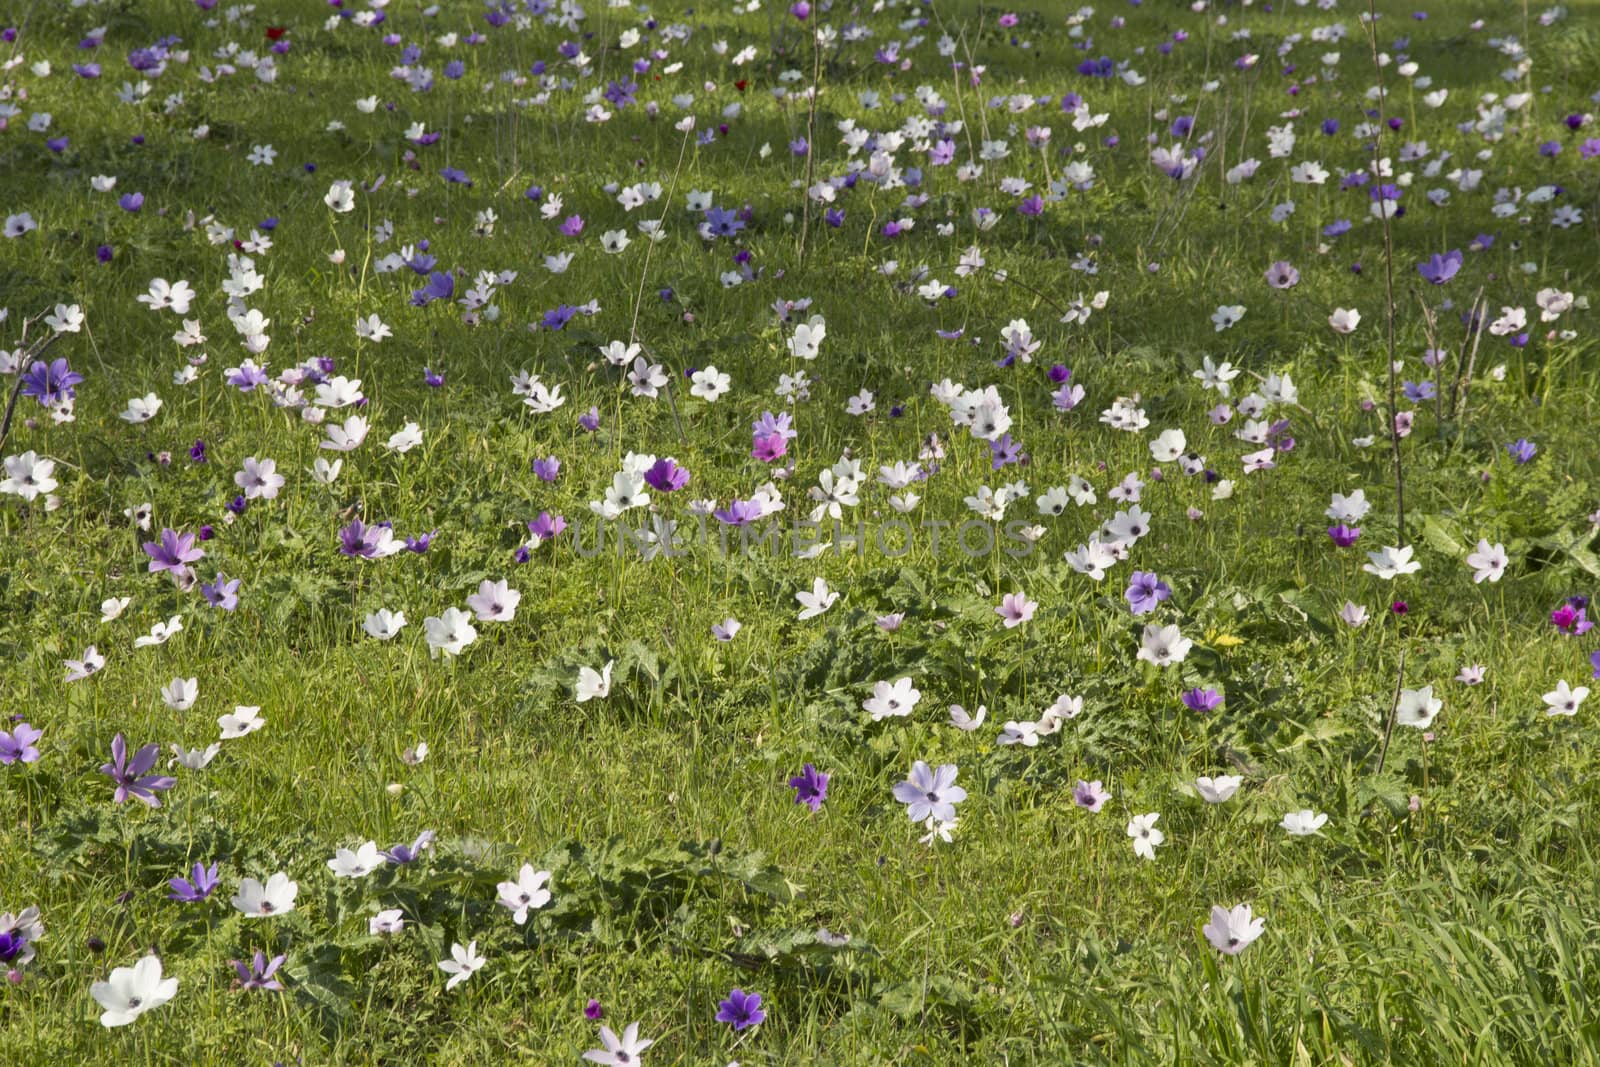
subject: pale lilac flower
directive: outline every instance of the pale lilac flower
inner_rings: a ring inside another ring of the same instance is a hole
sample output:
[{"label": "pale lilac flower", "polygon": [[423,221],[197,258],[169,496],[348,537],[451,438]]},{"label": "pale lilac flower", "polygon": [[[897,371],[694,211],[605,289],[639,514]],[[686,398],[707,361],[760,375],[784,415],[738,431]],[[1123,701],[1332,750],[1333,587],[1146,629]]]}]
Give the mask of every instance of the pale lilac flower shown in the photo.
[{"label": "pale lilac flower", "polygon": [[893,792],[895,799],[908,806],[908,817],[914,822],[921,822],[930,817],[947,823],[956,821],[955,805],[967,798],[965,789],[954,784],[958,771],[956,764],[944,764],[934,770],[924,761],[919,760],[914,763],[909,779],[895,785]]},{"label": "pale lilac flower", "polygon": [[1023,593],[1014,593],[1003,596],[1001,604],[994,610],[1003,620],[1005,628],[1011,629],[1032,619],[1039,603],[1030,601]]},{"label": "pale lilac flower", "polygon": [[525,924],[529,910],[538,910],[550,901],[551,893],[544,887],[552,875],[550,871],[536,871],[530,864],[522,864],[517,880],[501,882],[497,887],[499,895],[497,903],[511,911],[514,922],[518,925]]},{"label": "pale lilac flower", "polygon": [[1103,783],[1099,780],[1090,781],[1078,780],[1074,790],[1074,802],[1079,806],[1093,813],[1098,813],[1111,795],[1103,789]]},{"label": "pale lilac flower", "polygon": [[506,580],[492,581],[485,579],[480,582],[477,593],[466,598],[467,606],[473,610],[479,622],[508,622],[514,619],[516,610],[521,598],[521,593],[510,588]]},{"label": "pale lilac flower", "polygon": [[286,956],[282,954],[275,956],[269,961],[264,952],[257,949],[250,964],[239,960],[231,961],[237,975],[239,987],[244,990],[282,991],[283,985],[273,977],[285,960]]}]

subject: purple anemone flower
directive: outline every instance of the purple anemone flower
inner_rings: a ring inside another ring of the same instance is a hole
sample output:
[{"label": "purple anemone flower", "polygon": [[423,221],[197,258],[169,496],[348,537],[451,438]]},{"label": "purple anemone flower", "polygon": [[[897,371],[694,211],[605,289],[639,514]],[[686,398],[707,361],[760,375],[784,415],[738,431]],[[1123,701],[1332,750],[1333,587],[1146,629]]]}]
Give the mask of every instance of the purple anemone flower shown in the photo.
[{"label": "purple anemone flower", "polygon": [[75,398],[75,385],[84,381],[83,376],[71,370],[65,358],[58,358],[47,363],[43,360],[35,361],[23,376],[21,388],[22,395],[33,396],[43,406],[52,406],[64,399]]},{"label": "purple anemone flower", "polygon": [[527,523],[527,527],[531,535],[538,538],[541,543],[552,539],[564,531],[567,525],[563,517],[559,515],[552,516],[548,511],[541,511],[539,517]]},{"label": "purple anemone flower", "polygon": [[201,583],[201,594],[211,606],[231,612],[238,608],[238,592],[241,582],[240,578],[230,580],[221,571],[212,583]]},{"label": "purple anemone flower", "polygon": [[274,974],[287,958],[281,954],[268,961],[264,952],[257,949],[250,964],[237,960],[230,961],[237,974],[240,988],[246,990],[265,990],[278,991],[283,989],[282,983],[274,978]]},{"label": "purple anemone flower", "polygon": [[264,367],[248,363],[236,369],[234,373],[227,376],[226,380],[228,384],[236,387],[242,392],[250,392],[257,388],[266,386],[270,380]]},{"label": "purple anemone flower", "polygon": [[726,998],[719,1003],[715,1019],[720,1022],[729,1023],[736,1032],[760,1024],[767,1016],[760,1008],[762,997],[758,994],[748,994],[735,987]]},{"label": "purple anemone flower", "polygon": [[205,557],[204,551],[195,546],[196,535],[179,532],[164,527],[158,542],[145,542],[142,547],[144,552],[150,557],[148,572],[170,571],[175,575],[182,576],[188,571],[188,565]]},{"label": "purple anemone flower", "polygon": [[1074,788],[1074,802],[1080,807],[1097,814],[1111,795],[1104,791],[1102,781],[1096,780],[1091,782],[1079,780]]},{"label": "purple anemone flower", "polygon": [[388,554],[388,544],[392,539],[392,530],[388,527],[378,524],[369,526],[357,519],[340,530],[340,553],[355,558],[375,559]]},{"label": "purple anemone flower", "polygon": [[813,813],[819,811],[826,798],[830,775],[819,771],[810,763],[805,763],[800,774],[789,779],[789,787],[796,791],[795,803],[810,807]]},{"label": "purple anemone flower", "polygon": [[547,329],[554,331],[563,329],[577,312],[577,308],[567,305],[561,305],[545,313],[540,323]]},{"label": "purple anemone flower", "polygon": [[197,861],[193,866],[189,878],[177,877],[171,879],[168,883],[172,890],[167,899],[183,903],[199,903],[205,901],[219,884],[218,865],[214,862],[208,867]]},{"label": "purple anemone flower", "polygon": [[0,765],[36,762],[41,756],[36,744],[42,736],[42,731],[23,720],[10,732],[0,730]]},{"label": "purple anemone flower", "polygon": [[1352,527],[1341,523],[1328,528],[1328,535],[1335,545],[1342,548],[1349,547],[1359,539],[1361,532],[1360,527]]},{"label": "purple anemone flower", "polygon": [[1201,688],[1197,687],[1185,691],[1180,698],[1183,704],[1191,710],[1202,714],[1209,713],[1224,703],[1223,695],[1213,688],[1209,687]]},{"label": "purple anemone flower", "polygon": [[1134,615],[1144,614],[1155,609],[1157,605],[1171,596],[1171,588],[1153,572],[1134,571],[1124,597],[1131,606]]},{"label": "purple anemone flower", "polygon": [[125,737],[119,732],[112,742],[112,762],[102,765],[100,771],[116,783],[114,802],[120,804],[132,797],[155,809],[161,807],[160,801],[155,794],[173,787],[177,781],[169,776],[148,774],[158,758],[159,745],[152,741],[140,748],[129,761]]},{"label": "purple anemone flower", "polygon": [[1026,461],[1026,455],[1022,452],[1020,444],[1014,441],[1009,434],[1005,434],[998,440],[989,442],[991,453],[991,466],[993,470],[999,470],[1010,464]]},{"label": "purple anemone flower", "polygon": [[448,300],[453,296],[455,288],[455,279],[451,273],[435,271],[429,274],[427,284],[423,287],[412,292],[411,302],[412,306],[422,307],[436,300]]},{"label": "purple anemone flower", "polygon": [[675,461],[669,458],[658,459],[644,475],[645,482],[660,492],[670,492],[682,489],[690,482],[690,472],[677,465]]},{"label": "purple anemone flower", "polygon": [[[27,947],[27,937],[25,931],[21,928],[0,931],[0,962],[9,966],[20,958]],[[19,972],[12,970],[10,974],[19,975],[20,980]]]},{"label": "purple anemone flower", "polygon": [[1593,622],[1587,619],[1585,607],[1576,606],[1569,602],[1554,610],[1550,617],[1551,623],[1561,632],[1569,636],[1583,635],[1593,628]]},{"label": "purple anemone flower", "polygon": [[763,513],[761,505],[755,502],[735,499],[725,508],[715,510],[712,515],[725,525],[740,527],[746,526],[760,519]]},{"label": "purple anemone flower", "polygon": [[1508,453],[1518,465],[1529,463],[1537,453],[1537,447],[1527,439],[1522,438],[1506,446]]},{"label": "purple anemone flower", "polygon": [[432,830],[423,830],[410,846],[403,843],[391,847],[382,853],[389,862],[398,865],[410,864],[420,858],[423,852],[427,850],[433,842],[435,835]]},{"label": "purple anemone flower", "polygon": [[1426,261],[1417,265],[1418,272],[1425,280],[1434,285],[1443,285],[1454,277],[1463,265],[1464,258],[1460,250],[1451,250],[1441,255],[1435,254]]}]

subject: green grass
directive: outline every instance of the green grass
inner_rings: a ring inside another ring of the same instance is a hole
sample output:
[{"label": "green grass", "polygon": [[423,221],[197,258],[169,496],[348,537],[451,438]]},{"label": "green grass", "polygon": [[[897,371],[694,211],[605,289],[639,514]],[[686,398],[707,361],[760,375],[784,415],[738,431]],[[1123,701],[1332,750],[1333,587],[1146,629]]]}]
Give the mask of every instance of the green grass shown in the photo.
[{"label": "green grass", "polygon": [[[41,228],[0,245],[6,348],[20,345],[20,321],[61,302],[83,305],[88,327],[52,347],[85,374],[73,422],[56,425],[27,397],[2,451],[56,458],[59,508],[0,499],[0,709],[45,729],[40,762],[0,768],[0,912],[38,904],[48,930],[23,981],[0,992],[0,1062],[200,1063],[571,1062],[598,1043],[584,1003],[656,1040],[646,1063],[1584,1064],[1598,1060],[1594,707],[1547,719],[1540,694],[1588,679],[1595,640],[1557,635],[1547,616],[1567,595],[1595,593],[1600,371],[1587,308],[1563,315],[1574,340],[1483,338],[1465,420],[1422,405],[1404,443],[1406,530],[1423,571],[1389,584],[1361,572],[1364,550],[1397,543],[1394,479],[1384,427],[1383,229],[1337,177],[1366,161],[1353,129],[1373,74],[1356,11],[1225,6],[1226,28],[1168,2],[1100,6],[1091,54],[1134,58],[1145,86],[1080,77],[1063,4],[1026,9],[1013,49],[987,6],[935,3],[927,30],[898,29],[905,7],[858,16],[876,35],[825,57],[813,181],[843,171],[838,119],[884,130],[916,112],[915,100],[867,113],[855,93],[931,86],[1014,154],[969,184],[925,166],[927,203],[908,212],[903,190],[851,191],[837,230],[812,217],[800,258],[803,105],[769,95],[783,69],[811,70],[809,47],[781,14],[660,10],[697,28],[667,59],[685,64],[603,125],[584,122],[581,95],[618,74],[631,56],[601,47],[639,19],[592,3],[594,74],[535,109],[499,73],[557,59],[558,30],[488,31],[477,4],[452,4],[432,23],[398,2],[387,27],[468,71],[422,95],[387,77],[399,53],[353,25],[322,31],[323,5],[263,5],[245,28],[205,28],[192,4],[20,7],[15,82],[31,94],[0,140],[4,214],[29,210]],[[1397,94],[1402,134],[1485,173],[1481,189],[1432,208],[1420,162],[1394,235],[1398,353],[1420,378],[1426,300],[1452,353],[1464,345],[1459,315],[1482,285],[1490,317],[1546,288],[1592,290],[1600,185],[1561,118],[1593,105],[1597,4],[1576,2],[1555,28],[1506,4],[1450,2],[1413,23],[1410,4],[1381,3],[1380,43],[1409,32],[1409,54],[1451,99],[1437,112]],[[848,449],[870,475],[844,525],[894,517],[873,474],[938,434],[948,454],[911,521],[966,521],[964,496],[1022,478],[1032,491],[1006,517],[1033,519],[1032,497],[1081,474],[1100,501],[1052,520],[1033,553],[970,558],[920,529],[907,554],[692,551],[674,560],[578,552],[569,533],[519,565],[511,556],[541,509],[584,520],[628,451],[677,457],[694,481],[655,506],[688,525],[687,499],[748,497],[775,469],[749,458],[749,429],[793,365],[771,303],[805,296],[829,326],[782,489],[790,521],[810,507],[804,491]],[[239,230],[279,217],[252,306],[271,318],[270,371],[325,354],[364,385],[373,432],[330,487],[309,476],[321,431],[222,378],[244,355],[223,312],[227,257],[188,212]],[[1154,530],[1098,585],[1061,561],[1119,507],[1106,495],[1173,426],[1236,488],[1230,500],[1170,467],[1144,491]],[[114,805],[101,765],[113,738],[203,746],[235,704],[260,705],[268,726],[177,781],[160,810]],[[1234,399],[1267,373],[1293,373],[1292,450],[1256,475],[1191,374],[1205,355],[1243,367]],[[377,258],[425,238],[444,268],[520,273],[496,294],[499,320],[469,327],[451,305],[405,306],[415,277],[374,273]],[[199,574],[243,579],[240,610],[228,615],[151,574],[125,510],[150,502],[156,530],[216,527]],[[1031,463],[1001,470],[927,393],[943,378],[1000,388]],[[953,843],[926,847],[890,791],[916,760],[957,763],[968,795]],[[181,985],[176,999],[124,1029],[102,1030],[89,985],[154,949]],[[1514,92],[1486,38],[1508,33],[1531,47],[1529,118],[1496,146],[1456,131],[1480,92]],[[487,624],[459,659],[429,659],[422,620],[463,602],[487,576],[524,594],[514,622]],[[1186,193],[1148,164],[1144,140],[1181,113],[1224,140]],[[408,841],[425,828],[439,835],[429,861],[350,884],[328,874],[334,848]],[[595,349],[636,334],[674,379],[672,404],[629,397]],[[1574,229],[1490,217],[1495,188],[1552,182],[1586,215]],[[438,536],[428,553],[367,562],[338,555],[339,530],[356,516]],[[1081,138],[1097,184],[1025,220],[997,182],[1023,175],[1042,193]],[[1407,687],[1431,684],[1446,703],[1430,743],[1402,728],[1375,772],[1402,651]],[[127,51],[173,32],[192,50],[137,107],[116,102]],[[276,82],[195,76],[227,40],[261,52],[273,24],[291,29]],[[246,922],[227,904],[241,878],[282,870],[300,883],[294,914]],[[1112,119],[1080,136],[1055,104],[1016,119],[979,102],[998,94],[1074,91]],[[208,343],[176,349],[178,318],[134,303],[154,276],[190,281]],[[1085,713],[1032,750],[993,745],[1001,722],[1036,717],[1062,692],[1085,697]],[[1199,931],[1213,905],[1245,902],[1267,922],[1243,956],[1219,958]],[[517,928],[493,897],[524,861],[554,872],[552,904]],[[697,188],[754,213],[739,242],[701,242],[683,198]],[[1329,494],[1359,488],[1374,502],[1357,547],[1335,550],[1324,533]],[[276,458],[285,490],[223,522],[245,456]],[[875,681],[910,675],[923,695],[912,717],[874,725],[860,706]],[[1158,672],[1133,659],[1150,617],[1197,642],[1181,668]],[[235,992],[228,960],[286,952],[284,993]],[[703,148],[674,130],[673,93],[694,91],[701,130],[737,98],[745,111]],[[763,994],[768,1021],[740,1040],[712,1016],[732,986]],[[1133,619],[1121,596],[1133,568],[1157,571],[1174,592],[1154,616]],[[1286,96],[1274,49],[1292,32],[1301,78],[1339,49],[1338,76]],[[1414,263],[1496,233],[1444,290],[1424,286]],[[165,880],[219,860],[223,884],[205,906],[170,903]],[[1044,343],[1032,367],[996,368],[999,329],[1021,317]],[[565,407],[533,417],[509,389],[522,368],[562,385]],[[537,183],[588,222],[581,240],[564,239],[521,193]],[[1480,537],[1508,546],[1506,579],[1477,586],[1461,558]],[[784,783],[808,761],[834,776],[821,813],[797,806]],[[448,994],[435,962],[475,938],[489,964]],[[942,26],[988,68],[976,91],[933,52]],[[1054,412],[1041,367],[1061,362],[1089,392],[1077,411]],[[1096,421],[1115,397],[1138,395],[1151,425],[1135,436]],[[843,597],[821,618],[799,623],[794,596],[821,574]],[[734,384],[714,405],[689,396],[682,370],[714,363]],[[1152,863],[1135,857],[1123,826],[1154,811],[1167,838]],[[659,181],[671,196],[628,215],[601,186]],[[926,34],[913,71],[889,76],[871,49]],[[576,705],[573,678],[615,658],[611,697]],[[527,330],[550,308],[595,299],[602,310],[557,332]],[[920,265],[961,292],[931,306],[899,285]],[[1204,806],[1189,783],[1222,772],[1246,777],[1236,799]],[[1296,153],[1268,161],[1264,131],[1301,107]],[[1017,590],[1042,604],[1031,623],[1003,631],[993,607]],[[102,79],[75,79],[79,39],[103,24]],[[1331,815],[1319,837],[1290,839],[1276,823],[1303,806]],[[360,620],[385,606],[409,619],[392,643],[366,638]],[[1064,304],[1105,289],[1110,302],[1083,327],[1057,324]],[[1225,689],[1224,709],[1203,719],[1177,702],[1192,684]],[[387,944],[365,936],[379,907],[404,909],[409,929]],[[158,695],[172,677],[198,677],[200,701],[180,714]],[[1327,187],[1288,187],[1287,165],[1308,158],[1335,172]],[[1113,796],[1098,816],[1073,806],[1077,779],[1102,779]],[[948,704],[989,707],[990,723],[968,735],[944,724]],[[117,419],[126,399],[156,391],[165,406],[141,427]],[[96,644],[106,670],[66,686],[62,663]],[[133,650],[133,638],[176,613],[185,630],[162,648]],[[334,179],[357,181],[357,210],[335,216],[320,201]],[[25,119],[43,109],[71,146],[53,155]],[[1011,280],[954,273],[971,243]],[[376,312],[396,333],[378,346],[355,338],[352,322]],[[1300,286],[1276,293],[1261,275],[1278,258],[1300,268]],[[1333,307],[1359,307],[1364,323],[1346,339],[1325,324]],[[756,280],[724,289],[735,246],[749,250]],[[1263,160],[1254,181],[1229,187],[1221,173],[1247,155]],[[396,456],[382,442],[411,420],[425,444]],[[621,227],[638,239],[617,257],[599,251],[598,233]],[[665,210],[668,238],[651,248],[633,227]],[[445,51],[433,38],[476,27],[489,41]],[[1029,124],[1053,126],[1051,154],[1025,149]],[[197,350],[209,358],[192,386],[170,378]],[[1210,312],[1238,302],[1245,319],[1217,334]],[[843,414],[860,388],[876,394],[874,416]],[[1540,454],[1519,467],[1503,446],[1525,436]],[[1359,630],[1336,617],[1347,599],[1373,613]],[[1167,60],[1153,46],[1177,27],[1191,37]],[[425,149],[403,139],[413,121],[443,136]],[[1333,20],[1351,32],[1338,46],[1308,39]],[[133,598],[121,620],[100,623],[100,601]],[[529,472],[550,454],[563,462],[554,485]],[[562,248],[579,253],[565,275],[540,266]],[[1477,688],[1450,680],[1471,662],[1489,669]],[[710,629],[731,614],[745,627],[726,645]],[[271,168],[243,162],[256,143],[278,149]],[[372,93],[396,107],[365,116],[352,103]],[[970,217],[982,205],[1003,217],[980,235]],[[473,235],[475,213],[499,214],[493,236]],[[917,227],[893,240],[880,227],[909,214]]]}]

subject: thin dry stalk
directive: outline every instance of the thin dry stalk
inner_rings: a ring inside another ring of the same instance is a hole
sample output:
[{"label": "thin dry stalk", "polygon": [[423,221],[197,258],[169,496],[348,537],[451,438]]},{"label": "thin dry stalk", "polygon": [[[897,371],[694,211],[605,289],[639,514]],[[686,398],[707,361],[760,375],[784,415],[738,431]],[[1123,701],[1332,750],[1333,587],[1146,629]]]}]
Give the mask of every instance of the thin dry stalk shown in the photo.
[{"label": "thin dry stalk", "polygon": [[1468,327],[1472,342],[1464,374],[1458,384],[1460,396],[1460,407],[1459,420],[1464,427],[1467,416],[1469,391],[1482,334],[1481,317],[1487,306],[1487,301],[1482,296],[1481,287],[1469,314]]},{"label": "thin dry stalk", "polygon": [[19,354],[17,379],[8,397],[3,417],[0,421],[0,450],[2,450],[11,428],[16,408],[26,376],[26,368],[60,338],[60,333],[54,332],[28,346],[26,338],[30,327],[43,319],[45,312],[24,321],[21,336],[24,347]]},{"label": "thin dry stalk", "polygon": [[799,264],[803,265],[805,259],[811,213],[813,167],[816,152],[815,135],[817,101],[820,91],[820,76],[821,68],[820,43],[816,30],[810,32],[812,42],[813,60],[813,77],[808,100],[807,129],[807,148],[803,194],[802,227],[798,251]]}]

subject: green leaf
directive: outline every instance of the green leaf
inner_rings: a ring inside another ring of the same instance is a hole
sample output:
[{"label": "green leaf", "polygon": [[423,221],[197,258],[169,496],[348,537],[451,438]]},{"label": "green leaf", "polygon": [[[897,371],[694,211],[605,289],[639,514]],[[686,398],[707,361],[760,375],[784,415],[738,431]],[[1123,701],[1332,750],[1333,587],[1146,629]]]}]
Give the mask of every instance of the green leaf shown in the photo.
[{"label": "green leaf", "polygon": [[1563,528],[1548,536],[1532,540],[1534,545],[1558,557],[1558,562],[1563,558],[1591,576],[1600,577],[1600,559],[1589,546],[1590,536],[1587,532],[1580,534],[1569,528]]},{"label": "green leaf", "polygon": [[1422,538],[1429,547],[1442,554],[1458,558],[1465,555],[1466,549],[1455,537],[1443,521],[1435,515],[1424,515],[1423,520]]}]

